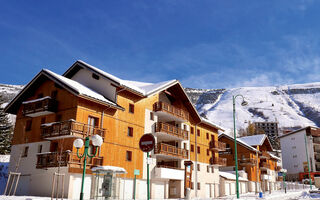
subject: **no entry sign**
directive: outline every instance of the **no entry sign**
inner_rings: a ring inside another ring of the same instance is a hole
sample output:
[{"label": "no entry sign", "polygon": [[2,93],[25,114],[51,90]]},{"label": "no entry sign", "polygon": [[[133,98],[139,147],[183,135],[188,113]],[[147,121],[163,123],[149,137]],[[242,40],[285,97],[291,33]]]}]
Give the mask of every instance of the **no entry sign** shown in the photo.
[{"label": "no entry sign", "polygon": [[140,149],[144,152],[149,152],[153,150],[155,145],[155,139],[153,135],[151,134],[145,134],[140,138],[139,145]]}]

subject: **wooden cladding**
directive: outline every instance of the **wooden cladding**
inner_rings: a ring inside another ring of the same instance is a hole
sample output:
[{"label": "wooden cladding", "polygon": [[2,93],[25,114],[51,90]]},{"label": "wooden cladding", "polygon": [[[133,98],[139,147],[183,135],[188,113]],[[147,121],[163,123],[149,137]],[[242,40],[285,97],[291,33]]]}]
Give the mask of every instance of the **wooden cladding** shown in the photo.
[{"label": "wooden cladding", "polygon": [[260,158],[265,159],[270,159],[270,156],[268,152],[264,151],[263,151],[261,156],[260,157]]},{"label": "wooden cladding", "polygon": [[184,159],[187,159],[188,157],[188,151],[184,149],[178,148],[174,146],[163,143],[158,143],[155,148],[154,153],[156,154],[160,154],[172,156]]},{"label": "wooden cladding", "polygon": [[105,129],[99,128],[71,120],[67,120],[69,121],[58,122],[47,124],[41,125],[41,134],[42,138],[60,137],[65,136],[83,137],[84,138],[87,136],[93,135],[97,134],[104,138],[105,134]]},{"label": "wooden cladding", "polygon": [[[39,154],[37,155],[37,159],[36,168],[40,168],[61,167],[65,167],[69,166],[70,167],[79,168],[83,167],[83,159],[79,159],[75,153],[65,152],[59,153],[61,152],[47,152],[49,153],[45,153]],[[94,158],[87,157],[87,167],[89,167],[102,166],[103,162],[103,158],[101,157],[92,157]]]},{"label": "wooden cladding", "polygon": [[239,165],[248,165],[253,166],[257,165],[257,159],[256,159],[251,156],[249,155],[251,154],[246,154],[248,155],[241,155],[239,159]]},{"label": "wooden cladding", "polygon": [[226,144],[222,142],[218,141],[210,141],[209,146],[210,149],[216,151],[226,151]]},{"label": "wooden cladding", "polygon": [[188,140],[188,131],[183,129],[178,128],[175,126],[165,123],[161,122],[157,122],[155,125],[155,132],[163,132],[177,137],[181,138],[185,140]]},{"label": "wooden cladding", "polygon": [[58,103],[57,101],[49,97],[47,98],[43,98],[36,100],[23,103],[23,114],[26,115],[31,115],[36,113],[48,111],[49,112],[56,112]]},{"label": "wooden cladding", "polygon": [[211,165],[215,165],[226,166],[227,164],[227,159],[225,158],[216,157],[214,158],[210,158],[210,163]]},{"label": "wooden cladding", "polygon": [[270,169],[271,165],[265,162],[261,162],[260,165],[260,169]]},{"label": "wooden cladding", "polygon": [[181,118],[185,120],[189,121],[189,114],[188,112],[174,106],[170,104],[163,102],[160,101],[155,103],[154,102],[153,109],[155,112],[160,111],[168,113],[173,115],[179,118]]}]

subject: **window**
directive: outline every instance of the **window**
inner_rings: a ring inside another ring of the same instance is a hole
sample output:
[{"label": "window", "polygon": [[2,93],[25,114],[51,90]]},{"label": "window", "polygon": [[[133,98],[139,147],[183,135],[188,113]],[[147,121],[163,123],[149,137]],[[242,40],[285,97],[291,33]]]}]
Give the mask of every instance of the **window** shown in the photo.
[{"label": "window", "polygon": [[210,167],[208,165],[207,167],[207,171],[209,174],[210,171]]},{"label": "window", "polygon": [[209,133],[207,131],[206,135],[206,139],[209,139]]},{"label": "window", "polygon": [[129,113],[134,113],[134,104],[129,104]]},{"label": "window", "polygon": [[194,184],[195,183],[191,182],[191,187],[192,191],[194,188]]},{"label": "window", "polygon": [[23,157],[27,157],[28,156],[28,152],[29,148],[27,145],[24,149],[22,156]]},{"label": "window", "polygon": [[185,130],[187,130],[187,127],[184,123],[183,128]]},{"label": "window", "polygon": [[297,155],[293,155],[293,158],[297,158]]},{"label": "window", "polygon": [[37,96],[37,98],[42,98],[43,97],[43,93],[39,93]]},{"label": "window", "polygon": [[99,80],[99,76],[97,74],[93,73],[92,74],[92,78],[98,80]]},{"label": "window", "polygon": [[207,150],[207,156],[211,155],[210,154],[210,152],[208,148]]},{"label": "window", "polygon": [[27,120],[26,123],[25,131],[30,131],[32,127],[32,120]]},{"label": "window", "polygon": [[197,171],[200,171],[200,164],[197,164]]},{"label": "window", "polygon": [[56,122],[58,122],[62,121],[62,116],[63,115],[59,114],[57,115],[56,116]]},{"label": "window", "polygon": [[184,142],[183,146],[186,151],[187,148],[187,144],[185,143]]},{"label": "window", "polygon": [[45,124],[46,122],[46,117],[42,117],[41,120],[41,124]]},{"label": "window", "polygon": [[197,185],[197,189],[200,190],[200,182],[198,182]]},{"label": "window", "polygon": [[192,126],[190,130],[191,134],[194,134],[194,128]]},{"label": "window", "polygon": [[132,151],[126,151],[126,160],[128,161],[132,161]]},{"label": "window", "polygon": [[214,167],[212,166],[211,168],[211,172],[214,173]]},{"label": "window", "polygon": [[296,149],[296,146],[292,146],[292,149]]},{"label": "window", "polygon": [[57,97],[57,90],[55,90],[51,92],[51,97],[52,99],[56,99]]},{"label": "window", "polygon": [[298,165],[294,165],[294,168],[298,168]]},{"label": "window", "polygon": [[197,153],[200,154],[200,146],[197,146]]},{"label": "window", "polygon": [[150,114],[150,120],[154,121],[152,120],[154,120],[154,115],[151,111]]},{"label": "window", "polygon": [[293,138],[292,136],[291,140],[295,140],[294,136]]},{"label": "window", "polygon": [[132,127],[128,127],[127,134],[127,136],[133,137],[133,128]]},{"label": "window", "polygon": [[88,119],[88,126],[89,124],[88,129],[89,134],[94,134],[94,129],[96,126],[97,128],[99,123],[98,121],[99,119],[95,117],[89,116]]},{"label": "window", "polygon": [[201,130],[197,129],[197,136],[200,136],[200,131]]},{"label": "window", "polygon": [[38,153],[42,153],[42,145],[38,145]]},{"label": "window", "polygon": [[194,152],[194,146],[195,145],[191,144],[191,152]]}]

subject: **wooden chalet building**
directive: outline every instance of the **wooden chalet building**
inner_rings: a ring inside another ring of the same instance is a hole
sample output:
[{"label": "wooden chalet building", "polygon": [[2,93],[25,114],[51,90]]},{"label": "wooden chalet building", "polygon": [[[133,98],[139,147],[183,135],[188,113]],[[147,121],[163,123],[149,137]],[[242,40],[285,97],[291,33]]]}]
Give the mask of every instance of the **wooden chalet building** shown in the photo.
[{"label": "wooden chalet building", "polygon": [[[225,151],[225,144],[218,141],[218,130],[222,128],[200,117],[185,92],[179,81],[173,80],[154,84],[123,80],[86,63],[82,61],[76,61],[62,76],[46,69],[41,70],[5,108],[5,112],[17,115],[13,139],[9,171],[21,172],[21,176],[17,191],[17,195],[51,196],[53,173],[57,172],[65,174],[64,197],[74,199],[79,198],[83,164],[83,160],[78,158],[72,142],[76,139],[97,134],[103,137],[103,144],[97,156],[88,160],[84,194],[86,199],[97,196],[111,197],[117,199],[131,199],[133,195],[133,186],[134,170],[141,170],[137,177],[136,198],[146,198],[146,154],[139,149],[139,138],[146,133],[152,133],[156,139],[156,147],[151,153],[152,163],[150,167],[151,187],[151,198],[157,199],[170,198],[184,198],[184,161],[191,160],[194,164],[192,179],[192,196],[211,198],[218,196],[219,172],[219,167],[227,164],[226,158],[220,158],[218,151]],[[104,176],[102,182],[96,181],[91,169],[97,166],[111,166],[123,168],[127,173],[122,175],[112,175],[112,179]],[[91,146],[89,150],[93,152],[95,147]],[[104,185],[113,185],[106,189]]]}]

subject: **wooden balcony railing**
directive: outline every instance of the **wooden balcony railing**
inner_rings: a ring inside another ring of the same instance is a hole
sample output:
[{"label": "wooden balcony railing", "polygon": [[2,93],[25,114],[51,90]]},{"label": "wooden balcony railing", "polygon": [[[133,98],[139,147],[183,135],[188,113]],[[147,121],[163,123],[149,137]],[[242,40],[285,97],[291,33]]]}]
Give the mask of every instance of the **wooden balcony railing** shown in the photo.
[{"label": "wooden balcony railing", "polygon": [[261,162],[263,163],[260,163],[260,169],[270,169],[271,167],[271,165],[265,162]]},{"label": "wooden balcony railing", "polygon": [[226,144],[222,142],[216,141],[210,141],[209,146],[210,149],[216,151],[226,151]]},{"label": "wooden balcony railing", "polygon": [[157,122],[155,126],[155,132],[163,132],[177,137],[181,138],[185,140],[188,140],[188,132],[189,131],[178,128],[177,127],[166,123],[158,122]]},{"label": "wooden balcony railing", "polygon": [[268,152],[264,151],[263,151],[261,156],[260,154],[260,158],[265,159],[270,159],[270,156]]},{"label": "wooden balcony railing", "polygon": [[155,148],[154,153],[157,154],[169,155],[172,156],[184,159],[187,159],[188,157],[188,151],[184,149],[178,148],[174,146],[163,143],[158,143]]},{"label": "wooden balcony railing", "polygon": [[153,106],[153,109],[155,112],[160,111],[166,112],[175,116],[179,118],[181,118],[188,121],[189,119],[189,114],[188,112],[178,108],[170,104],[164,102],[158,101],[160,102],[156,102]]},{"label": "wooden balcony railing", "polygon": [[23,102],[23,114],[26,115],[30,115],[45,111],[52,112],[56,112],[57,108],[58,102],[50,97],[45,97],[43,98],[42,98],[30,101]]},{"label": "wooden balcony railing", "polygon": [[[59,153],[61,152],[50,152],[46,153],[42,153],[37,155],[37,159],[36,168],[42,168],[61,167],[65,167],[69,166],[72,167],[79,168],[83,167],[83,159],[79,159],[75,153],[65,152]],[[91,158],[87,157],[87,165],[89,168],[97,166],[102,166],[103,162],[103,158],[101,157],[97,157]]]},{"label": "wooden balcony railing", "polygon": [[95,127],[72,120],[67,121],[50,123],[41,125],[41,134],[42,138],[60,137],[65,136],[83,137],[84,138],[87,136],[93,135],[97,134],[104,138],[105,134],[105,129],[103,129]]},{"label": "wooden balcony railing", "polygon": [[320,144],[320,137],[317,137],[313,138],[313,143],[316,144]]},{"label": "wooden balcony railing", "polygon": [[226,158],[222,158],[219,157],[215,158],[210,158],[210,163],[211,165],[215,165],[226,166],[227,164],[227,159]]},{"label": "wooden balcony railing", "polygon": [[257,160],[253,158],[243,157],[240,159],[239,160],[239,164],[242,165],[248,165],[255,166],[257,164]]}]

